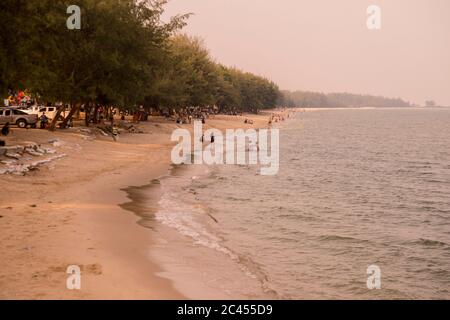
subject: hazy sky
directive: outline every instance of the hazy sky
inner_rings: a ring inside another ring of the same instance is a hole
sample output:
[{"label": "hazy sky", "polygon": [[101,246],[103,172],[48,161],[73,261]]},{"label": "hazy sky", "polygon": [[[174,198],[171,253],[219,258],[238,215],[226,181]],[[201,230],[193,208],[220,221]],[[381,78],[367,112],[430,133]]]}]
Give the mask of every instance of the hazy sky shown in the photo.
[{"label": "hazy sky", "polygon": [[[180,13],[194,12],[184,32],[202,37],[214,58],[219,62],[265,76],[275,81],[282,89],[333,92],[369,93],[401,98],[423,105],[425,100],[432,99],[441,104],[450,105],[450,0],[276,0],[171,0],[167,7],[166,13],[171,16]],[[381,31],[368,30],[366,23],[368,16],[367,7],[374,4],[381,8]]]}]

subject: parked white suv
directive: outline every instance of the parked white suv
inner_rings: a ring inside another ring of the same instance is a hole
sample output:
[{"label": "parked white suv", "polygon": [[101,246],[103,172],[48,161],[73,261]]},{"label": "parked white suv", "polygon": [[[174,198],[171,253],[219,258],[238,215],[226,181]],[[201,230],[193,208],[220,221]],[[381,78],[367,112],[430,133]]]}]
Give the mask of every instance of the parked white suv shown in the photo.
[{"label": "parked white suv", "polygon": [[[29,114],[36,114],[39,118],[45,111],[45,115],[51,120],[56,116],[58,109],[57,107],[53,106],[31,106],[31,107],[21,110]],[[61,118],[65,117],[65,109],[60,115]]]}]

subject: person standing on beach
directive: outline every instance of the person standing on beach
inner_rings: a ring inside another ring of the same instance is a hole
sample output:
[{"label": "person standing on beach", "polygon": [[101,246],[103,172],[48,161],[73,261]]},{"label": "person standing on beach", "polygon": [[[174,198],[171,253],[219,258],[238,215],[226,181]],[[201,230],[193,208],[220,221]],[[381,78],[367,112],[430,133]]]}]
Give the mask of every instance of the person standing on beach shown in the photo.
[{"label": "person standing on beach", "polygon": [[2,136],[8,136],[10,132],[10,128],[9,123],[8,121],[3,127],[1,131]]},{"label": "person standing on beach", "polygon": [[118,127],[114,124],[112,128],[112,131],[113,139],[116,143],[117,141],[119,132]]},{"label": "person standing on beach", "polygon": [[215,137],[213,133],[211,136],[211,143],[214,143],[215,141]]},{"label": "person standing on beach", "polygon": [[46,113],[44,111],[40,118],[40,127],[41,129],[45,129],[47,125],[48,121],[48,117],[44,114]]}]

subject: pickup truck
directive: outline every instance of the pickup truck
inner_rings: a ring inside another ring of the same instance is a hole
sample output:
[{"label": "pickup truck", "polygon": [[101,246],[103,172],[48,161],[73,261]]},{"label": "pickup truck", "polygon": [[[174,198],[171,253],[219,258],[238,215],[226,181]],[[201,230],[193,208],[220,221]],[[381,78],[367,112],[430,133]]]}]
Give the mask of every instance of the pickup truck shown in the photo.
[{"label": "pickup truck", "polygon": [[34,114],[28,114],[22,110],[15,108],[6,107],[2,107],[0,110],[0,125],[3,125],[7,123],[16,124],[20,128],[25,128],[28,126],[36,127],[38,120],[38,115]]}]

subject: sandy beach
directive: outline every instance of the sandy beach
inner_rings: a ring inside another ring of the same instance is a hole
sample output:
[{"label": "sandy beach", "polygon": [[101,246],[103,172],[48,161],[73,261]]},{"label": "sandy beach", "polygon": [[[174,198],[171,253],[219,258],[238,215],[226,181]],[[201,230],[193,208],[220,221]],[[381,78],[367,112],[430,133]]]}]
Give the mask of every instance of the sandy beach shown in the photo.
[{"label": "sandy beach", "polygon": [[[165,271],[148,252],[155,242],[155,234],[140,224],[141,219],[131,212],[138,210],[133,205],[133,187],[151,186],[152,181],[167,174],[170,168],[171,134],[175,128],[191,128],[193,125],[179,125],[157,117],[137,126],[144,133],[128,133],[122,132],[118,142],[94,129],[87,130],[77,127],[63,131],[29,130],[14,128],[6,140],[7,145],[19,145],[31,142],[52,148],[60,158],[37,167],[23,175],[7,174],[0,175],[4,197],[0,200],[0,257],[0,299],[141,299],[228,298],[210,288],[189,285],[190,275],[181,272],[175,282],[165,276]],[[208,120],[205,129],[213,127],[222,130],[229,128],[256,128],[267,126],[268,114],[239,116],[217,116]],[[82,290],[70,290],[66,289],[67,269],[71,264],[80,266],[82,274]],[[157,206],[158,194],[155,190],[153,205]],[[185,290],[177,290],[175,284],[177,280]],[[244,118],[252,119],[254,124],[244,124]],[[189,286],[195,291],[190,294]],[[172,235],[179,240],[180,235]]]}]

